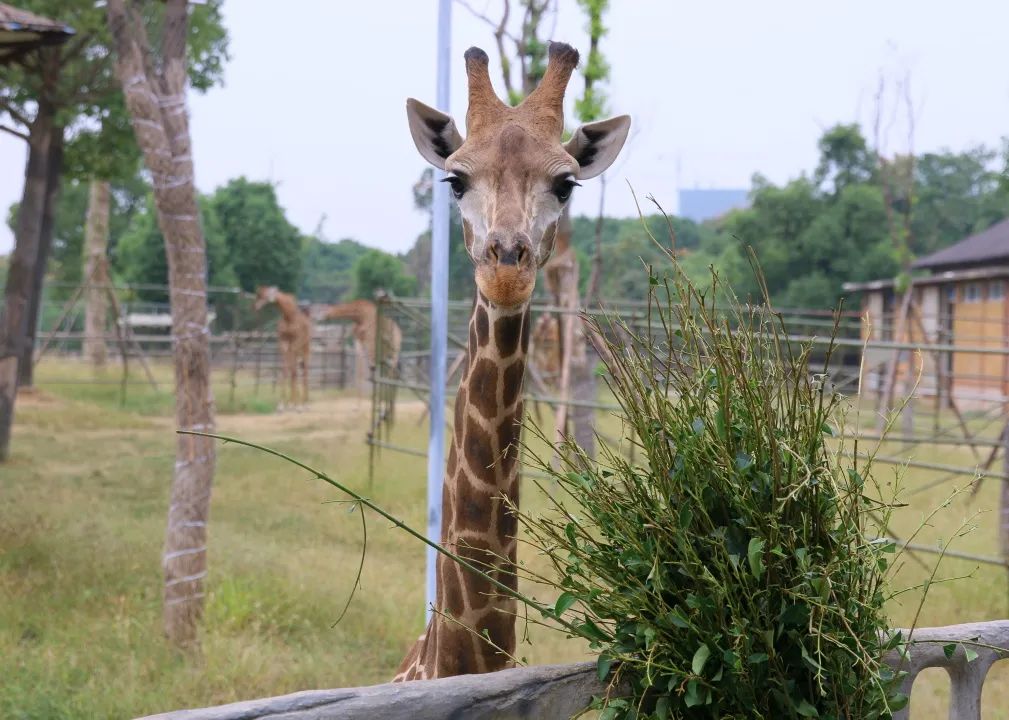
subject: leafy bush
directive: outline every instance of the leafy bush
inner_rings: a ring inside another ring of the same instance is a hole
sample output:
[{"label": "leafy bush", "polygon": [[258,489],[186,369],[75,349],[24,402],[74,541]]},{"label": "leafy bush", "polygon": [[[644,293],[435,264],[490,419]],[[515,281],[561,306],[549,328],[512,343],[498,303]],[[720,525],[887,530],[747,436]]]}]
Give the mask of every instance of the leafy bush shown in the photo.
[{"label": "leafy bush", "polygon": [[648,321],[640,328],[616,321],[595,329],[599,336],[622,338],[608,343],[606,380],[621,407],[633,453],[603,444],[599,460],[590,460],[574,444],[563,447],[558,467],[532,456],[531,461],[555,482],[550,513],[522,516],[536,549],[547,556],[557,571],[560,594],[553,612],[598,650],[599,678],[612,680],[610,697],[599,701],[603,718],[885,718],[908,702],[898,691],[899,677],[882,660],[905,639],[888,631],[886,578],[895,554],[894,543],[878,539],[895,503],[872,478],[869,466],[845,449],[842,397],[832,393],[825,370],[810,368],[811,344],[790,342],[778,317],[766,307],[743,306],[714,276],[710,290],[702,295],[675,266],[670,279],[650,274]]}]

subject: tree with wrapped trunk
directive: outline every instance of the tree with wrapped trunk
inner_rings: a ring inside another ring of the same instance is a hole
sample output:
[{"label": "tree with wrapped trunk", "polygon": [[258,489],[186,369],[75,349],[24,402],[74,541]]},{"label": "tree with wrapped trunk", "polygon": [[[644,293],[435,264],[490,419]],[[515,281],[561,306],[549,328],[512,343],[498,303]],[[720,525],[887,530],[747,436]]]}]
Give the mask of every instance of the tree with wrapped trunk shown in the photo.
[{"label": "tree with wrapped trunk", "polygon": [[[124,0],[107,0],[107,18],[115,49],[116,67],[136,138],[152,180],[154,199],[168,261],[176,392],[176,423],[180,430],[207,432],[214,431],[214,400],[211,386],[207,294],[207,267],[205,247],[196,195],[186,99],[186,40],[189,17],[186,0],[170,0],[165,4],[160,43],[156,50],[150,43],[145,23],[134,2],[128,8]],[[204,608],[204,581],[207,571],[207,525],[215,460],[214,442],[208,438],[178,434],[163,559],[164,579],[164,629],[170,640],[183,647],[196,643],[198,623]]]},{"label": "tree with wrapped trunk", "polygon": [[108,312],[106,290],[103,286],[110,283],[107,258],[110,208],[110,189],[108,180],[91,180],[89,190],[89,200],[85,233],[85,266],[83,279],[85,286],[85,334],[83,354],[97,370],[105,366],[107,356],[107,348],[104,337]]}]

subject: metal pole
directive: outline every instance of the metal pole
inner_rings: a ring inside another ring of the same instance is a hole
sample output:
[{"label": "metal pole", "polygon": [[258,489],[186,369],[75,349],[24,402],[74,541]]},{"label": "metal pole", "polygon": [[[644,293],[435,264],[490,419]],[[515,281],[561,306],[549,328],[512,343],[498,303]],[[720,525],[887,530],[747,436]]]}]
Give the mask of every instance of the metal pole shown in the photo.
[{"label": "metal pole", "polygon": [[[442,492],[444,473],[444,442],[448,299],[449,198],[447,184],[440,182],[433,182],[431,272],[431,361],[430,365],[431,405],[427,472],[428,476],[428,491],[427,536],[433,542],[440,543]],[[438,12],[436,101],[438,110],[449,113],[449,70],[451,35],[451,0],[439,0]],[[428,546],[426,558],[426,596],[425,619],[429,622],[436,597],[436,551]]]}]

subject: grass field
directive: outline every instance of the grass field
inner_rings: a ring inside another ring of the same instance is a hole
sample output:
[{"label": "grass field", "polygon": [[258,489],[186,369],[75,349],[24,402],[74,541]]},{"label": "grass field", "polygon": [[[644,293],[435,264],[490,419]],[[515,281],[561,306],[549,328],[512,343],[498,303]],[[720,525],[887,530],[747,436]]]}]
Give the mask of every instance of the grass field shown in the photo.
[{"label": "grass field", "polygon": [[[331,628],[350,590],[361,549],[360,518],[348,514],[334,490],[261,453],[234,446],[220,447],[210,526],[209,591],[201,654],[195,661],[181,656],[163,642],[160,627],[160,555],[174,448],[171,394],[131,385],[122,404],[119,386],[56,382],[87,379],[89,373],[71,362],[48,361],[39,367],[38,392],[20,398],[11,461],[0,470],[0,718],[122,718],[313,688],[359,685],[386,681],[423,624],[423,549],[402,533],[370,517],[367,559],[361,588],[343,622]],[[368,398],[348,393],[317,394],[306,413],[275,413],[269,385],[255,395],[245,384],[236,389],[233,404],[223,379],[216,389],[220,406],[219,431],[278,448],[328,471],[418,528],[424,526],[424,459],[383,451],[377,461],[374,487],[368,489],[368,449],[363,440],[369,412]],[[1009,617],[1009,589],[1003,569],[947,559],[941,575],[973,574],[972,579],[934,587],[918,624],[934,625]],[[986,510],[978,530],[956,542],[959,550],[995,556],[996,481],[987,481],[972,502],[956,501],[918,540],[927,544],[946,537],[974,510]],[[530,644],[519,649],[531,664],[585,659],[584,647],[553,632],[532,628]],[[912,699],[915,718],[940,718],[948,685],[941,672],[923,676]],[[1009,718],[1009,660],[992,670],[985,691],[985,718]],[[392,441],[423,448],[427,426],[418,422],[422,406],[415,402],[401,405]],[[893,531],[907,534],[926,510],[947,495],[953,482],[910,497]],[[972,464],[967,450],[931,447],[913,450],[917,459],[950,464]],[[895,624],[911,621],[917,604],[910,595],[892,609]],[[935,472],[915,471],[904,478],[911,491],[937,478]],[[909,562],[899,581],[916,583],[925,571]],[[543,503],[528,480],[522,494],[526,508]]]}]

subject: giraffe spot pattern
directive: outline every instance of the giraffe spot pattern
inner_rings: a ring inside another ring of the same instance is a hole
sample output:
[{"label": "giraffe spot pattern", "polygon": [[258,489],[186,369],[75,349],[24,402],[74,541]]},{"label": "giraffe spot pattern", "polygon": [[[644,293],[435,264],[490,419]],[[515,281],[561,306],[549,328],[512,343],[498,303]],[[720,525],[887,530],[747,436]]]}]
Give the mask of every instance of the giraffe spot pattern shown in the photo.
[{"label": "giraffe spot pattern", "polygon": [[477,306],[474,316],[474,323],[476,330],[476,337],[479,347],[485,347],[489,340],[489,320],[485,307]]},{"label": "giraffe spot pattern", "polygon": [[457,395],[454,416],[454,425],[455,445],[462,446],[466,404],[467,396],[467,392],[464,387],[460,387]]},{"label": "giraffe spot pattern", "polygon": [[531,319],[530,308],[527,306],[523,316],[523,322],[521,334],[521,347],[523,354],[528,351],[530,333]]},{"label": "giraffe spot pattern", "polygon": [[488,530],[493,510],[493,495],[476,488],[471,484],[465,483],[458,487],[456,498],[453,518],[455,531],[460,532],[472,531],[477,532],[484,532]]},{"label": "giraffe spot pattern", "polygon": [[523,382],[524,372],[524,361],[519,359],[504,369],[503,378],[503,387],[502,400],[504,408],[510,408],[520,396]]},{"label": "giraffe spot pattern", "polygon": [[490,420],[496,417],[498,412],[497,401],[498,367],[491,359],[481,358],[474,366],[467,383],[470,402],[484,418]]},{"label": "giraffe spot pattern", "polygon": [[495,519],[495,525],[498,537],[505,538],[515,538],[517,531],[517,517],[508,505],[500,495],[494,498],[493,508]]},{"label": "giraffe spot pattern", "polygon": [[515,353],[518,348],[521,334],[523,314],[516,313],[498,318],[495,322],[495,341],[501,358],[506,359]]},{"label": "giraffe spot pattern", "polygon": [[[499,559],[487,540],[481,537],[470,537],[458,539],[456,554],[483,572],[492,575],[496,572]],[[489,579],[461,567],[460,578],[460,585],[471,609],[478,610],[486,607],[497,592]]]},{"label": "giraffe spot pattern", "polygon": [[466,610],[465,602],[462,591],[463,587],[458,574],[459,567],[453,561],[450,567],[446,565],[438,575],[438,585],[444,588],[444,603],[441,609],[455,617],[461,616]]},{"label": "giraffe spot pattern", "polygon": [[464,446],[464,455],[472,475],[483,482],[489,484],[496,484],[495,470],[492,466],[495,460],[491,437],[472,416],[466,418]]},{"label": "giraffe spot pattern", "polygon": [[[478,621],[475,628],[480,635],[487,634],[494,645],[510,655],[514,653],[515,648],[514,617],[504,612],[493,611],[487,614]],[[497,654],[487,659],[493,667],[489,669],[503,669],[508,661],[504,655]]]},{"label": "giraffe spot pattern", "polygon": [[514,469],[519,454],[518,442],[521,430],[520,419],[516,420],[510,418],[500,424],[497,429],[498,441],[498,447],[502,449],[499,462],[503,472],[506,477],[510,475]]}]

